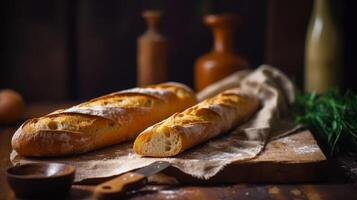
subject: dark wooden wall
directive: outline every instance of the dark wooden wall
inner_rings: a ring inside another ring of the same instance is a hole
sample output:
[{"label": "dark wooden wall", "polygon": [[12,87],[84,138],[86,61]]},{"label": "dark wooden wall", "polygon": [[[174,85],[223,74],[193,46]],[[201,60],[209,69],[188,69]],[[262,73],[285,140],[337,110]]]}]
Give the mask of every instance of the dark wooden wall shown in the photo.
[{"label": "dark wooden wall", "polygon": [[[288,1],[282,0],[200,0],[196,1],[186,0],[107,0],[103,1],[95,0],[6,0],[1,2],[1,48],[0,73],[0,88],[10,87],[20,91],[28,101],[56,101],[82,99],[86,99],[113,91],[136,86],[136,39],[146,28],[140,13],[146,9],[161,9],[164,15],[161,25],[161,31],[167,38],[169,43],[168,62],[168,75],[170,80],[184,82],[192,87],[193,81],[193,65],[196,58],[211,49],[212,39],[210,30],[202,25],[202,15],[210,13],[231,12],[238,13],[241,17],[243,22],[238,29],[235,35],[235,45],[236,51],[246,57],[254,68],[263,63],[273,64],[281,69],[294,79],[300,86],[302,82],[304,42],[307,23],[311,10],[311,0]],[[348,67],[356,64],[355,56],[351,53],[356,47],[349,45],[346,61]],[[355,79],[347,74],[346,83],[347,87],[354,87]],[[346,30],[346,38],[353,39],[353,32]],[[350,15],[354,12],[350,11],[343,16],[351,22]]]},{"label": "dark wooden wall", "polygon": [[68,30],[67,23],[67,9],[65,4],[60,1],[48,1],[44,0],[38,1],[30,1],[23,0],[19,1],[2,1],[1,45],[2,49],[1,56],[0,81],[0,88],[7,87],[13,88],[19,91],[29,100],[49,100],[62,99],[67,97],[68,79],[68,51],[67,34]]}]

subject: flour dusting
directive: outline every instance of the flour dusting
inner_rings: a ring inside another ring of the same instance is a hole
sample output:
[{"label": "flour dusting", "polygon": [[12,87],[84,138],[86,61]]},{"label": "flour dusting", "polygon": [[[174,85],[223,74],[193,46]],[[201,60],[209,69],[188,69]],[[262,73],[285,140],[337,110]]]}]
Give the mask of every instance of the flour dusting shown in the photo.
[{"label": "flour dusting", "polygon": [[294,151],[297,153],[301,154],[305,154],[314,153],[320,151],[319,147],[315,145],[311,146],[305,146],[294,148]]}]

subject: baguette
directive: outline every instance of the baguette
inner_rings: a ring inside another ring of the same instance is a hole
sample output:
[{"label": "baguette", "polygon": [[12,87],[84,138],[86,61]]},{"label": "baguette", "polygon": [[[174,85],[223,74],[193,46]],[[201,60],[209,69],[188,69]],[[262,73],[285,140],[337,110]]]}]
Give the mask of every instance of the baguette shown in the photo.
[{"label": "baguette", "polygon": [[166,118],[176,112],[181,111],[193,105],[197,102],[195,95],[192,90],[182,84],[170,82],[156,85],[152,85],[144,88],[135,88],[114,93],[97,98],[91,100],[64,110],[59,110],[42,117],[28,120],[17,130],[12,139],[12,147],[19,155],[41,157],[70,155],[82,153],[121,142],[135,139],[138,134],[146,128]]},{"label": "baguette", "polygon": [[211,98],[207,99],[196,105],[180,113],[175,114],[165,120],[150,127],[143,131],[136,139],[133,146],[134,152],[142,156],[161,157],[165,157],[174,156],[193,146],[208,140],[233,128],[245,121],[257,111],[259,106],[258,100],[254,97],[246,94],[242,94],[238,89],[232,89],[219,94]]}]

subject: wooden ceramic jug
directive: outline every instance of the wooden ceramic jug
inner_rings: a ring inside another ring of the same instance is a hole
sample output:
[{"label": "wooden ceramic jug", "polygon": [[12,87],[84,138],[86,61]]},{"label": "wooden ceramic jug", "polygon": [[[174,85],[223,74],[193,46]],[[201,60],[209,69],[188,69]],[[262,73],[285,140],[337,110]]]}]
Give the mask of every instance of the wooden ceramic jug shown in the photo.
[{"label": "wooden ceramic jug", "polygon": [[138,86],[143,86],[151,84],[154,84],[166,81],[166,41],[164,37],[157,31],[156,27],[160,18],[161,14],[159,11],[148,10],[142,14],[146,21],[148,28],[146,32],[138,38],[138,52],[137,63],[138,61],[137,80]]},{"label": "wooden ceramic jug", "polygon": [[233,33],[234,29],[237,24],[238,20],[238,16],[230,14],[222,14],[218,15],[208,15],[204,17],[204,23],[212,28],[214,37],[214,44],[213,48],[210,52],[205,54],[197,59],[195,65],[195,86],[197,91],[201,90],[210,84],[215,82],[238,70],[245,69],[248,67],[247,62],[241,57],[234,53],[233,44]]}]

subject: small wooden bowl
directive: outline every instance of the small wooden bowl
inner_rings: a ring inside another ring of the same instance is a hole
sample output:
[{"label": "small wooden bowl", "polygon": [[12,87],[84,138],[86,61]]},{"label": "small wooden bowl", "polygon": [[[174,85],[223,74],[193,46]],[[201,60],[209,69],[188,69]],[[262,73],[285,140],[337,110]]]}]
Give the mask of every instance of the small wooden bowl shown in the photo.
[{"label": "small wooden bowl", "polygon": [[66,195],[71,187],[74,180],[75,172],[75,168],[74,166],[58,163],[31,163],[10,167],[6,172],[7,180],[10,186],[18,197],[29,197],[33,198],[50,197],[58,197]]}]

